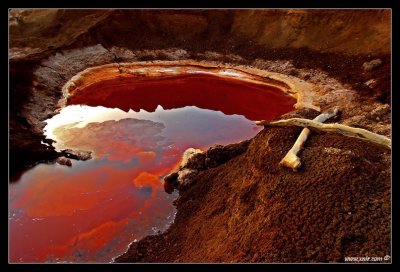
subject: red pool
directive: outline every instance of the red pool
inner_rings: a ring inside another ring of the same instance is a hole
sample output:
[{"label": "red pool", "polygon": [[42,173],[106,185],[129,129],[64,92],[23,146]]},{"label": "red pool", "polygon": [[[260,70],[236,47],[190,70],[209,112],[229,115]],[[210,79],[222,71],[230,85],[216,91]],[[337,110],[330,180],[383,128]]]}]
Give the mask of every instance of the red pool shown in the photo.
[{"label": "red pool", "polygon": [[40,164],[23,174],[19,181],[11,184],[9,190],[10,262],[111,262],[112,258],[123,253],[132,241],[164,230],[172,223],[176,211],[171,202],[177,197],[177,192],[170,194],[164,192],[162,178],[177,165],[184,150],[190,147],[205,149],[214,144],[227,144],[251,138],[261,130],[253,121],[264,119],[273,119],[292,109],[295,99],[270,86],[209,75],[183,75],[154,79],[139,78],[107,80],[94,84],[79,92],[68,101],[68,106],[47,122],[47,136],[57,141],[55,146],[59,149],[67,148],[92,151],[93,159],[86,161],[72,161],[72,167],[53,164]]}]

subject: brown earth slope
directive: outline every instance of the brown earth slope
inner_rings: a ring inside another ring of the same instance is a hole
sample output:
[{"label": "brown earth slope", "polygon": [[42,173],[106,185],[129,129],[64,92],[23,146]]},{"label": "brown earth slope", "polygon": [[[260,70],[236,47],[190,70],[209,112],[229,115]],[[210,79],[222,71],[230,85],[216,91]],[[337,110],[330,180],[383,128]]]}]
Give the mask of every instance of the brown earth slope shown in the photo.
[{"label": "brown earth slope", "polygon": [[[222,63],[246,65],[294,76],[317,85],[325,96],[320,105],[322,110],[340,103],[343,113],[339,122],[390,136],[391,57],[390,52],[390,10],[152,10],[12,10],[9,17],[10,35],[9,63],[10,67],[9,151],[11,180],[18,179],[18,174],[28,166],[41,161],[53,161],[59,155],[52,147],[44,146],[43,121],[52,116],[62,95],[61,88],[72,76],[89,67],[123,61],[177,60],[188,59],[218,61]],[[166,233],[148,237],[132,245],[128,252],[115,261],[122,262],[314,262],[343,261],[346,256],[380,256],[391,255],[390,172],[390,150],[343,136],[313,132],[300,156],[304,166],[296,173],[277,165],[294,142],[301,128],[267,128],[252,139],[246,152],[217,167],[201,172],[176,202],[178,210],[175,222]],[[381,65],[369,71],[363,70],[363,63],[375,59],[383,60]],[[287,115],[311,118],[317,115],[315,111],[301,110]]]},{"label": "brown earth slope", "polygon": [[[384,148],[355,139],[337,135],[312,133],[301,156],[303,165],[300,171],[294,173],[289,169],[279,167],[279,162],[291,147],[301,130],[300,128],[266,128],[253,138],[246,152],[217,167],[204,171],[193,180],[193,184],[188,190],[181,192],[177,204],[178,211],[175,222],[166,233],[156,236],[150,236],[132,245],[127,253],[117,258],[116,262],[300,262],[343,262],[345,256],[381,256],[390,255],[390,152]],[[315,112],[302,110],[286,116],[311,118],[316,116]]]}]

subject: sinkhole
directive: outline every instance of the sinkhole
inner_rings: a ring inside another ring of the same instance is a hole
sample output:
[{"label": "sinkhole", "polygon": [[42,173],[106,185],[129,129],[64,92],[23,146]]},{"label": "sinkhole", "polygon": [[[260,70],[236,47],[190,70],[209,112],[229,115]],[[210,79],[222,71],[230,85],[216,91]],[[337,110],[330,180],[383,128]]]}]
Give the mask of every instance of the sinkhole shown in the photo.
[{"label": "sinkhole", "polygon": [[206,149],[215,144],[229,144],[252,138],[262,129],[253,122],[260,119],[270,120],[292,110],[296,100],[278,88],[262,80],[242,80],[250,76],[225,71],[207,72],[191,68],[180,74],[176,69],[164,69],[165,74],[153,76],[138,73],[127,76],[97,77],[95,81],[67,94],[66,103],[59,113],[47,121],[45,133],[58,151],[65,149],[92,151],[92,159],[85,161],[72,160],[72,167],[55,164],[39,164],[24,173],[18,182],[12,183],[9,190],[10,258],[11,262],[108,262],[125,251],[131,242],[165,230],[173,221],[176,211],[172,203],[178,192],[166,193],[163,186],[163,178],[179,165],[182,154],[188,148]]}]

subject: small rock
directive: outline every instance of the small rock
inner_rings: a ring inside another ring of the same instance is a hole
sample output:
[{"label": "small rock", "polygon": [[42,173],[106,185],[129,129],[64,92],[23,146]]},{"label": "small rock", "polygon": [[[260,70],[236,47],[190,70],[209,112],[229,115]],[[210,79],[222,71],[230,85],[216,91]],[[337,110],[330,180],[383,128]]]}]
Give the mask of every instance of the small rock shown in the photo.
[{"label": "small rock", "polygon": [[184,169],[180,171],[179,172],[179,176],[177,180],[178,184],[178,188],[181,192],[182,191],[190,187],[192,183],[193,179],[199,172],[199,171],[191,169]]},{"label": "small rock", "polygon": [[196,153],[191,155],[189,159],[188,157],[187,163],[184,166],[184,168],[199,170],[201,170],[205,169],[205,166],[206,154],[203,152],[199,153]]},{"label": "small rock", "polygon": [[371,60],[373,61],[363,63],[362,68],[363,66],[364,71],[370,71],[378,67],[383,63],[382,60],[378,59],[374,59],[376,60]]},{"label": "small rock", "polygon": [[203,153],[203,151],[199,149],[189,148],[185,150],[182,157],[182,161],[180,165],[181,168],[187,167],[186,166],[191,158],[195,155],[198,154]]},{"label": "small rock", "polygon": [[354,154],[351,150],[347,150],[331,147],[327,147],[323,148],[323,151],[329,154],[338,155],[354,155]]},{"label": "small rock", "polygon": [[234,157],[244,153],[248,148],[250,141],[246,140],[241,142],[224,146],[220,145],[215,145],[204,152],[199,149],[190,148],[185,151],[182,157],[182,161],[178,172],[174,172],[168,175],[164,179],[165,183],[163,188],[167,188],[166,192],[172,192],[170,188],[165,186],[167,183],[171,183],[177,187],[179,191],[183,191],[189,188],[192,184],[193,179],[198,175],[200,171],[217,166],[228,161]]},{"label": "small rock", "polygon": [[84,161],[87,160],[91,159],[91,151],[86,151],[76,150],[67,149],[62,151],[62,153],[66,156],[73,159],[80,160]]},{"label": "small rock", "polygon": [[51,139],[46,139],[48,138],[42,140],[43,142],[48,144],[51,145],[54,143],[55,143],[57,142]]},{"label": "small rock", "polygon": [[371,79],[367,81],[364,83],[364,84],[371,88],[372,88],[376,85],[377,81],[375,79]]},{"label": "small rock", "polygon": [[174,191],[176,182],[176,179],[175,182],[169,182],[164,180],[163,184],[164,190],[166,193],[170,194]]},{"label": "small rock", "polygon": [[390,115],[391,110],[391,106],[387,104],[381,104],[383,105],[379,105],[373,109],[370,113],[370,115],[376,116],[380,116],[381,117],[385,115]]},{"label": "small rock", "polygon": [[187,51],[182,49],[177,49],[179,50],[164,50],[164,55],[170,60],[175,60],[184,59],[189,57],[189,55]]},{"label": "small rock", "polygon": [[246,151],[249,145],[250,141],[246,140],[238,143],[226,145],[226,146],[219,145],[215,145],[210,148],[206,153],[207,158],[205,162],[206,162],[206,167],[210,168],[215,167],[219,165],[228,161],[234,157],[238,156]]},{"label": "small rock", "polygon": [[173,172],[164,177],[164,181],[168,182],[169,183],[174,183],[177,179],[179,175],[178,172]]},{"label": "small rock", "polygon": [[71,160],[63,156],[62,157],[58,157],[56,160],[57,163],[61,165],[73,166],[72,165],[72,164]]}]

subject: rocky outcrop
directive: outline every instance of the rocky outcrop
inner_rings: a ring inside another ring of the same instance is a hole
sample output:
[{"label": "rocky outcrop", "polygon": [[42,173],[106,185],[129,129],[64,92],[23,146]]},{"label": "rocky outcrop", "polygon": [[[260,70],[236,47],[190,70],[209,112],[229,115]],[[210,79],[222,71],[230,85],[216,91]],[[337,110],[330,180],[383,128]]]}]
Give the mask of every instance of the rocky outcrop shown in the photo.
[{"label": "rocky outcrop", "polygon": [[[260,45],[265,49],[280,48],[306,48],[322,52],[339,52],[353,55],[390,53],[390,10],[275,10],[271,9],[257,10],[23,10],[17,9],[10,11],[11,58],[20,58],[41,53],[47,50],[54,50],[74,44],[80,45],[89,44],[96,40],[107,46],[113,45],[129,47],[141,45],[148,48],[151,44],[160,46],[164,40],[162,48],[169,47],[176,47],[185,48],[185,44],[189,45],[195,40],[198,47],[211,48],[222,41],[228,46],[236,47],[228,41],[236,38],[236,44],[241,45],[243,41],[250,40]],[[233,48],[227,48],[231,52]]]},{"label": "rocky outcrop", "polygon": [[73,10],[51,9],[12,9],[9,13],[10,47],[10,59],[23,59],[23,58],[39,56],[43,58],[42,54],[47,54],[55,52],[58,48],[64,48],[77,40],[79,36],[85,33],[91,28],[108,17],[113,12],[110,10]]},{"label": "rocky outcrop", "polygon": [[92,153],[91,151],[87,151],[77,150],[65,149],[67,150],[62,150],[61,153],[66,155],[65,156],[68,158],[73,158],[71,159],[81,160],[83,161],[88,160],[92,158],[91,153]]},{"label": "rocky outcrop", "polygon": [[348,10],[249,10],[236,12],[234,18],[231,30],[232,32],[245,38],[251,39],[267,48],[277,48],[281,47],[290,48],[299,48],[304,47],[321,52],[340,52],[348,54],[383,53],[390,53],[390,18],[391,12],[388,8],[387,10],[365,10],[361,12],[353,12]]},{"label": "rocky outcrop", "polygon": [[62,156],[60,158],[59,156],[56,160],[57,163],[61,165],[72,166],[72,163],[70,159],[66,157]]},{"label": "rocky outcrop", "polygon": [[183,154],[181,163],[178,170],[171,173],[164,177],[164,181],[176,187],[179,191],[183,191],[193,185],[192,181],[200,172],[210,168],[214,168],[245,152],[249,144],[249,140],[224,146],[220,145],[215,145],[203,152],[201,150],[192,148],[187,149]]},{"label": "rocky outcrop", "polygon": [[363,68],[365,72],[371,71],[372,70],[378,67],[382,64],[382,60],[378,59],[376,59],[369,62],[365,62],[363,65]]}]

